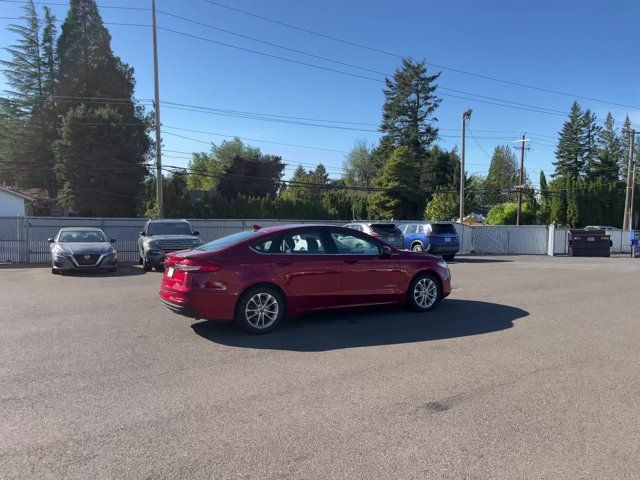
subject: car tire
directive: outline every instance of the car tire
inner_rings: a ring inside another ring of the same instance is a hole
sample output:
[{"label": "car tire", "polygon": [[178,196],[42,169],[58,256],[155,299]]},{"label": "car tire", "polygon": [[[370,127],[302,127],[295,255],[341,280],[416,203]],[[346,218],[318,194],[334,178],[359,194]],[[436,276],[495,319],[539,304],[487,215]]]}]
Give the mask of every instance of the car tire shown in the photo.
[{"label": "car tire", "polygon": [[51,269],[51,273],[55,275],[59,275],[61,272],[58,270],[52,267]]},{"label": "car tire", "polygon": [[145,272],[149,272],[152,270],[152,266],[150,264],[147,260],[143,258],[142,263],[142,267]]},{"label": "car tire", "polygon": [[442,256],[444,260],[449,261],[450,261],[454,260],[455,256],[455,254],[447,254]]},{"label": "car tire", "polygon": [[424,250],[423,244],[420,242],[416,242],[411,246],[411,250],[414,252],[422,253]]},{"label": "car tire", "polygon": [[408,305],[413,311],[426,312],[432,310],[439,303],[442,298],[442,288],[440,283],[433,274],[424,273],[416,276],[411,283],[408,292]]},{"label": "car tire", "polygon": [[262,334],[267,333],[277,328],[284,318],[286,309],[285,302],[280,292],[274,288],[266,285],[251,288],[244,293],[237,304],[235,316],[235,321],[241,328],[250,333],[255,334]]}]

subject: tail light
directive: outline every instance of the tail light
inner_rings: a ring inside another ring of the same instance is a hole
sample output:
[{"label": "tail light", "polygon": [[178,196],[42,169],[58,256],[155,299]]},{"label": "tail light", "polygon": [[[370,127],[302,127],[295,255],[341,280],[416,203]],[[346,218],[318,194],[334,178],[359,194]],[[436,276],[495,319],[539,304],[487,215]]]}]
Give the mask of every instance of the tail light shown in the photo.
[{"label": "tail light", "polygon": [[370,232],[370,236],[377,238],[383,237],[382,236],[381,234],[376,232],[372,232],[371,234]]},{"label": "tail light", "polygon": [[210,263],[206,261],[201,261],[190,259],[184,259],[173,266],[175,270],[185,272],[216,272],[220,270],[221,266],[216,264]]}]

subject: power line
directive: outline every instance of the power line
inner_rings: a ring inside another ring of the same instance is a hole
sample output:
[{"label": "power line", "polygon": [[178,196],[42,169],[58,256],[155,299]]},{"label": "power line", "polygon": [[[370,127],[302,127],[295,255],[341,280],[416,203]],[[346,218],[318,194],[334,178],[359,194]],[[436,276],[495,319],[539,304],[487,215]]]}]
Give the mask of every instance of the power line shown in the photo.
[{"label": "power line", "polygon": [[[309,34],[338,42],[377,53],[398,58],[406,58],[406,56],[366,45],[301,27],[243,10],[212,0],[203,0],[206,2],[238,13],[256,18]],[[503,79],[447,66],[430,62],[425,63],[437,68],[501,83],[558,95],[603,103],[627,108],[640,109],[640,107],[596,98],[578,95],[571,93],[545,88],[523,83]]]},{"label": "power line", "polygon": [[485,155],[490,159],[488,160],[492,160],[492,158],[489,154],[479,142],[471,130],[467,127],[467,129],[469,132],[471,136],[474,141]]}]

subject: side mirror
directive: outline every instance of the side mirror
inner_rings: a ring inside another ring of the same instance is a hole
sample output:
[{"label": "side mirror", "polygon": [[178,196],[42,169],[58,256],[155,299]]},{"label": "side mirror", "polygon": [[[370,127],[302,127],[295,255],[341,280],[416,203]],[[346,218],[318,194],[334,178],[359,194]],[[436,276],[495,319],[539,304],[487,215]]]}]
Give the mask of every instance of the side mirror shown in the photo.
[{"label": "side mirror", "polygon": [[54,238],[48,238],[48,243],[54,243]]},{"label": "side mirror", "polygon": [[116,243],[116,239],[110,239],[110,243],[112,244]]},{"label": "side mirror", "polygon": [[140,232],[139,233],[140,236],[144,236],[147,234],[143,231],[142,231]]},{"label": "side mirror", "polygon": [[200,235],[200,232],[199,231],[195,231],[194,230],[193,235],[198,236]]},{"label": "side mirror", "polygon": [[386,258],[387,258],[392,256],[394,251],[393,251],[392,247],[391,247],[387,245],[383,245],[382,250],[382,256]]}]

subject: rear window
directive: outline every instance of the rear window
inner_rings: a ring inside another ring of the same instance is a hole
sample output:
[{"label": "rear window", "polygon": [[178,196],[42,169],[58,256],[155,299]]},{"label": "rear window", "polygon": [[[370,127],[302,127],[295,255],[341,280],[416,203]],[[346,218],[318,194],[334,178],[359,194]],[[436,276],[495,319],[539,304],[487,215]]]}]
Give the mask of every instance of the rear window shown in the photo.
[{"label": "rear window", "polygon": [[455,227],[451,224],[431,224],[431,230],[433,233],[440,234],[457,234]]},{"label": "rear window", "polygon": [[207,252],[214,251],[218,251],[229,246],[243,241],[249,238],[256,236],[258,232],[250,231],[246,231],[233,234],[218,239],[208,243],[195,248],[194,250],[207,251]]},{"label": "rear window", "polygon": [[399,228],[398,228],[393,224],[371,224],[370,227],[373,232],[380,234],[400,234],[402,233]]}]

